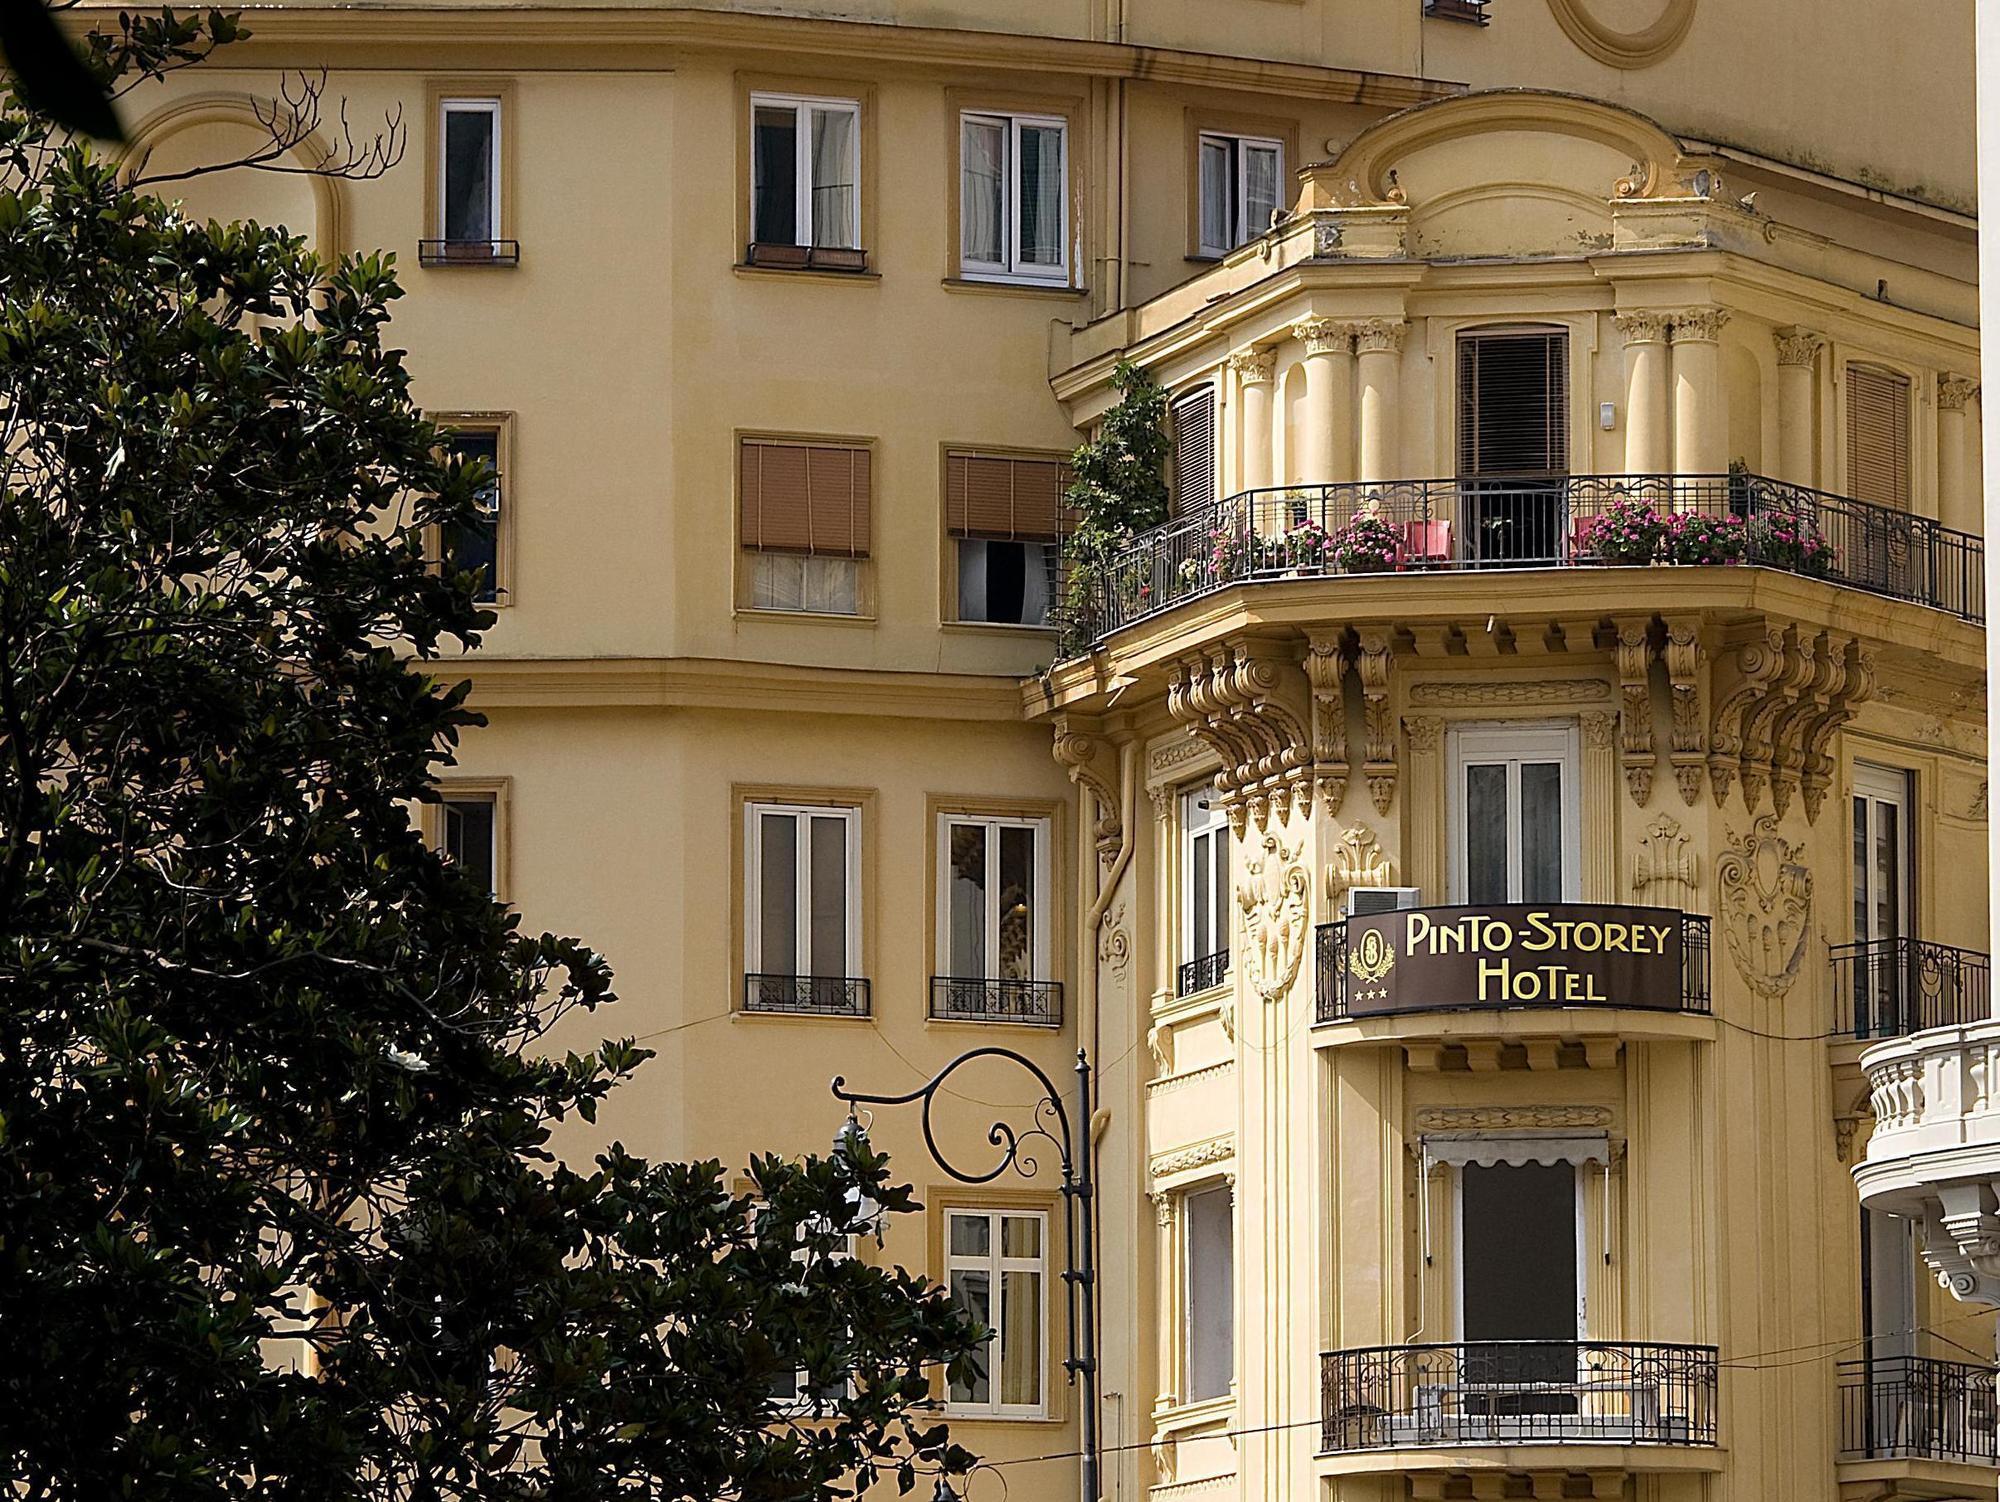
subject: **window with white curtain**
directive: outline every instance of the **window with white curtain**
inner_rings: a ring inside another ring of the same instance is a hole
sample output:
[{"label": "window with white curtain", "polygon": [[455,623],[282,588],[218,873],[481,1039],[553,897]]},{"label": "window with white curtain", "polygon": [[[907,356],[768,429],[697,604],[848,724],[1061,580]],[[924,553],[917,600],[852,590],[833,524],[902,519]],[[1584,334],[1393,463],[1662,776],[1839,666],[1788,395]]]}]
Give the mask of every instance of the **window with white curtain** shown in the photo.
[{"label": "window with white curtain", "polygon": [[1273,213],[1282,206],[1283,145],[1275,139],[1203,131],[1199,138],[1198,198],[1199,202],[1199,248],[1204,255],[1222,255],[1271,228]]},{"label": "window with white curtain", "polygon": [[1233,1306],[1233,1190],[1220,1184],[1187,1193],[1183,1202],[1185,1233],[1185,1295],[1184,1325],[1185,1399],[1196,1402],[1227,1396],[1234,1376]]},{"label": "window with white curtain", "polygon": [[859,810],[850,808],[753,803],[746,806],[746,973],[779,977],[849,977],[859,975]]},{"label": "window with white curtain", "polygon": [[947,1410],[954,1414],[1010,1418],[1040,1418],[1046,1414],[1045,1378],[1048,1348],[1046,1293],[1048,1218],[1044,1212],[1015,1210],[952,1210],[946,1213],[946,1281],[951,1296],[967,1314],[992,1332],[979,1364],[982,1371],[950,1382]]},{"label": "window with white curtain", "polygon": [[860,104],[852,100],[761,93],[752,95],[752,180],[751,228],[753,243],[841,249],[860,249]]},{"label": "window with white curtain", "polygon": [[1574,901],[1578,897],[1579,828],[1577,727],[1571,724],[1471,724],[1455,727],[1450,738],[1452,770],[1447,802],[1453,902],[1477,904]]},{"label": "window with white curtain", "polygon": [[961,114],[961,176],[960,183],[961,269],[969,277],[1064,281],[1068,279],[1067,123],[1061,116],[968,112]]}]

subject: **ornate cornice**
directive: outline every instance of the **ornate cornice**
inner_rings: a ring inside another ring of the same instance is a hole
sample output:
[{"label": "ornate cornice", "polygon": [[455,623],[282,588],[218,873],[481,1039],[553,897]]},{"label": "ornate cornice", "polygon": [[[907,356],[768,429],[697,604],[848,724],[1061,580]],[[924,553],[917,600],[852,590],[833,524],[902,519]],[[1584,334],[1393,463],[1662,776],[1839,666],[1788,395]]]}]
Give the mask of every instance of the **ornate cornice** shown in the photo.
[{"label": "ornate cornice", "polygon": [[1811,367],[1816,363],[1819,352],[1824,348],[1826,340],[1820,335],[1800,328],[1793,327],[1777,330],[1773,336],[1777,354],[1777,363],[1782,367]]},{"label": "ornate cornice", "polygon": [[1438,1106],[1419,1108],[1413,1117],[1418,1131],[1490,1131],[1499,1130],[1608,1128],[1612,1120],[1611,1108],[1602,1106],[1554,1105],[1529,1105],[1525,1106]]},{"label": "ornate cornice", "polygon": [[1590,704],[1607,702],[1613,697],[1610,686],[1601,679],[1578,678],[1546,680],[1446,680],[1415,683],[1408,693],[1412,706],[1437,707],[1469,707]]}]

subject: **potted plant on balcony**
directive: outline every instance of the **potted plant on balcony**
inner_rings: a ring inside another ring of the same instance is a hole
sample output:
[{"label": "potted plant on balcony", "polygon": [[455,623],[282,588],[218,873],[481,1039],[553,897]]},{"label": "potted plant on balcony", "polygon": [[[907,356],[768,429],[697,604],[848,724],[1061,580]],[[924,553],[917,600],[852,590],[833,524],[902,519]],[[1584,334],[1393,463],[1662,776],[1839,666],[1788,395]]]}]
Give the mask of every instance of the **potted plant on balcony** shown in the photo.
[{"label": "potted plant on balcony", "polygon": [[1822,534],[1816,518],[1802,509],[1761,510],[1746,523],[1746,555],[1750,561],[1820,578],[1831,572],[1836,561],[1834,551]]},{"label": "potted plant on balcony", "polygon": [[1306,519],[1292,525],[1284,537],[1284,551],[1286,564],[1292,571],[1300,573],[1323,573],[1331,563],[1332,535],[1317,521]]},{"label": "potted plant on balcony", "polygon": [[1664,561],[1675,564],[1696,565],[1736,564],[1743,560],[1746,546],[1746,525],[1742,517],[1735,515],[1719,517],[1697,512],[1676,513],[1667,521],[1660,556]]},{"label": "potted plant on balcony", "polygon": [[1374,511],[1356,512],[1353,519],[1327,536],[1327,554],[1342,573],[1369,573],[1391,571],[1396,567],[1400,556],[1401,538],[1396,528]]},{"label": "potted plant on balcony", "polygon": [[1667,523],[1650,503],[1634,498],[1612,499],[1579,530],[1578,539],[1580,553],[1592,560],[1609,564],[1637,565],[1653,562],[1667,534]]}]

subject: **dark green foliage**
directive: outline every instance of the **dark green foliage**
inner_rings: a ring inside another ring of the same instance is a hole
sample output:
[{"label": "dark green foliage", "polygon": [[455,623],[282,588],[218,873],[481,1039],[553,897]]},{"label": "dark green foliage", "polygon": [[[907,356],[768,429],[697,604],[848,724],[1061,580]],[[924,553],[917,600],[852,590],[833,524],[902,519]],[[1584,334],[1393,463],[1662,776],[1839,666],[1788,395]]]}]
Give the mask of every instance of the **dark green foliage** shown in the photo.
[{"label": "dark green foliage", "polygon": [[1071,461],[1073,480],[1066,497],[1074,517],[1065,544],[1066,584],[1062,647],[1073,651],[1088,639],[1090,604],[1094,590],[1113,568],[1116,555],[1136,533],[1161,524],[1167,517],[1169,493],[1165,470],[1170,446],[1165,427],[1168,395],[1151,374],[1127,360],[1116,365],[1111,382],[1121,398],[1103,417],[1097,436],[1074,451]]},{"label": "dark green foliage", "polygon": [[[553,1124],[583,1118],[647,1056],[629,1042],[551,1053],[552,1026],[612,1000],[607,966],[574,940],[518,932],[513,916],[422,844],[407,815],[474,716],[464,697],[408,666],[489,626],[469,575],[441,575],[424,561],[423,530],[469,517],[484,478],[477,466],[439,460],[440,433],[411,404],[402,352],[384,345],[394,267],[376,255],[324,266],[283,229],[192,224],[140,194],[9,94],[0,105],[0,419],[0,1332],[0,1491],[19,1499],[815,1499],[970,1461],[922,1411],[932,1367],[967,1362],[975,1333],[939,1291],[897,1272],[831,1256],[864,1193],[893,1215],[916,1207],[867,1154],[753,1165],[754,1197],[729,1193],[719,1165],[649,1164],[615,1148],[581,1171],[551,1154]],[[213,42],[218,27],[169,17],[127,21],[121,38],[92,50],[110,74],[145,75]],[[832,1423],[788,1422],[771,1385],[800,1367],[837,1388]]]}]

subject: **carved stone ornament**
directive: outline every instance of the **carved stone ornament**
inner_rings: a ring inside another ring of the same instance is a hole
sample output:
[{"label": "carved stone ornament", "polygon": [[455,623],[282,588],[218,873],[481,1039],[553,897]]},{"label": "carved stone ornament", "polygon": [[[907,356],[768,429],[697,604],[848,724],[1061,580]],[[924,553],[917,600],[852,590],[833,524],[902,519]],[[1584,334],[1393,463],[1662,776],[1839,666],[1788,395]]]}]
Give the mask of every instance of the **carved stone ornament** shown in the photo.
[{"label": "carved stone ornament", "polygon": [[1229,368],[1235,372],[1240,384],[1258,384],[1270,382],[1273,378],[1275,362],[1275,350],[1249,348],[1233,353],[1228,359]]},{"label": "carved stone ornament", "polygon": [[1628,346],[1643,343],[1665,343],[1668,331],[1668,315],[1657,311],[1636,311],[1615,315],[1613,324]]},{"label": "carved stone ornament", "polygon": [[1302,343],[1308,356],[1351,353],[1354,341],[1353,325],[1315,318],[1307,318],[1291,326],[1292,335]]},{"label": "carved stone ornament", "polygon": [[1364,772],[1377,813],[1387,816],[1394,799],[1398,772],[1396,756],[1396,719],[1392,707],[1390,677],[1394,652],[1389,632],[1383,628],[1370,628],[1359,631],[1356,666],[1362,689],[1366,740]]},{"label": "carved stone ornament", "polygon": [[1693,854],[1689,836],[1671,816],[1661,813],[1651,821],[1634,857],[1631,883],[1634,893],[1648,905],[1688,908],[1698,887],[1698,867]]},{"label": "carved stone ornament", "polygon": [[1355,346],[1358,353],[1400,352],[1409,326],[1404,322],[1384,319],[1368,319],[1355,324]]},{"label": "carved stone ornament", "polygon": [[1306,679],[1289,644],[1278,640],[1254,638],[1219,644],[1180,659],[1169,667],[1167,706],[1169,713],[1218,756],[1222,764],[1215,782],[1220,805],[1239,839],[1253,826],[1261,833],[1274,818],[1282,826],[1295,803],[1310,798],[1314,776],[1310,729],[1312,718]]},{"label": "carved stone ornament", "polygon": [[1315,213],[1313,217],[1314,257],[1331,257],[1339,254],[1342,238],[1341,225],[1337,219],[1327,214]]},{"label": "carved stone ornament", "polygon": [[1491,1131],[1495,1130],[1608,1128],[1612,1119],[1611,1108],[1603,1106],[1528,1105],[1524,1106],[1439,1106],[1420,1108],[1415,1114],[1415,1126],[1420,1131]]},{"label": "carved stone ornament", "polygon": [[1233,1159],[1237,1150],[1234,1136],[1223,1136],[1153,1156],[1149,1163],[1149,1171],[1155,1179],[1197,1169]]},{"label": "carved stone ornament", "polygon": [[1825,344],[1824,338],[1817,334],[1795,327],[1777,330],[1773,335],[1780,367],[1800,367],[1809,368],[1816,364],[1818,354]]},{"label": "carved stone ornament", "polygon": [[1568,705],[1606,703],[1612,696],[1609,686],[1600,679],[1573,678],[1548,680],[1506,680],[1491,682],[1472,680],[1449,680],[1416,683],[1408,693],[1412,706],[1435,707],[1489,707],[1535,705]]},{"label": "carved stone ornament", "polygon": [[1733,785],[1740,781],[1746,811],[1755,812],[1768,792],[1777,815],[1784,815],[1794,793],[1802,793],[1808,822],[1815,822],[1836,769],[1829,749],[1835,734],[1874,691],[1874,661],[1855,639],[1840,633],[1767,625],[1752,639],[1738,644],[1730,656],[1730,687],[1718,690],[1710,731],[1707,766],[1716,805],[1723,806]]},{"label": "carved stone ornament", "polygon": [[1126,913],[1125,906],[1121,901],[1105,919],[1098,949],[1099,960],[1115,972],[1123,972],[1129,963],[1131,946],[1129,933],[1124,925]]},{"label": "carved stone ornament", "polygon": [[1392,885],[1392,864],[1373,830],[1357,825],[1344,829],[1334,843],[1333,857],[1326,868],[1326,894],[1330,908],[1338,908],[1345,894],[1353,887],[1376,887]]},{"label": "carved stone ornament", "polygon": [[1813,875],[1804,862],[1805,844],[1788,842],[1779,832],[1776,815],[1759,816],[1749,830],[1730,835],[1729,846],[1717,858],[1717,888],[1723,909],[1721,917],[1731,954],[1743,979],[1762,996],[1780,997],[1791,988],[1803,961],[1811,919]]},{"label": "carved stone ornament", "polygon": [[1349,659],[1343,634],[1309,633],[1305,669],[1311,691],[1313,773],[1325,814],[1337,818],[1345,798],[1350,771],[1347,726],[1346,684]]},{"label": "carved stone ornament", "polygon": [[1690,619],[1669,617],[1665,622],[1664,656],[1671,693],[1671,764],[1679,793],[1686,806],[1692,808],[1699,801],[1701,782],[1706,769],[1706,737],[1702,715],[1700,671],[1707,654],[1698,623]]},{"label": "carved stone ornament", "polygon": [[1627,789],[1635,804],[1643,809],[1650,800],[1657,757],[1654,748],[1654,721],[1650,676],[1653,655],[1650,618],[1622,618],[1616,623],[1618,636],[1615,652],[1621,700],[1621,758]]},{"label": "carved stone ornament", "polygon": [[1267,1003],[1283,1000],[1297,976],[1310,934],[1308,916],[1310,880],[1305,869],[1298,861],[1299,845],[1287,848],[1276,831],[1264,834],[1260,846],[1244,860],[1244,876],[1236,885],[1246,974],[1253,990]]},{"label": "carved stone ornament", "polygon": [[1114,861],[1122,833],[1122,804],[1118,778],[1117,753],[1106,738],[1093,727],[1074,716],[1060,715],[1054,721],[1053,757],[1067,770],[1072,781],[1095,796],[1098,811],[1092,830],[1101,863],[1108,866]]},{"label": "carved stone ornament", "polygon": [[1938,407],[1942,411],[1964,411],[1980,389],[1978,382],[1971,377],[1955,374],[1942,374],[1938,377],[1937,390]]},{"label": "carved stone ornament", "polygon": [[1710,307],[1680,310],[1671,315],[1672,338],[1676,342],[1714,342],[1718,339],[1721,328],[1728,322],[1730,315],[1726,309]]}]

